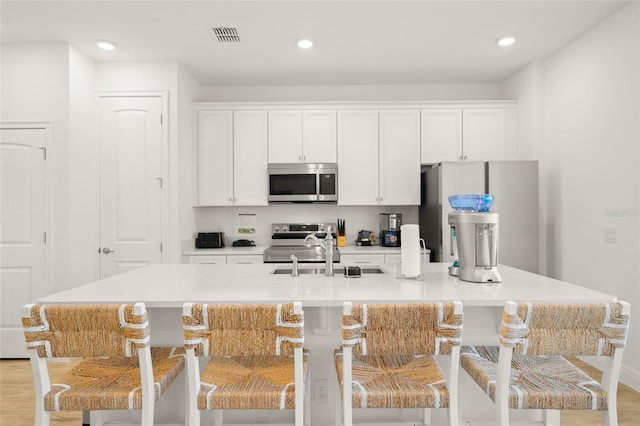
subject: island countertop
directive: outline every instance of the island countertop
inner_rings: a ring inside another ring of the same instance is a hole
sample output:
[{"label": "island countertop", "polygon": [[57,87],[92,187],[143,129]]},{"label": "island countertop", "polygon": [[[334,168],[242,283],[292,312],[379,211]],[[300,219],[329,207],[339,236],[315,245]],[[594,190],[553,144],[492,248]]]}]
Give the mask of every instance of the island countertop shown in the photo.
[{"label": "island countertop", "polygon": [[[467,306],[503,306],[506,300],[549,301],[617,301],[615,296],[506,266],[498,266],[504,282],[483,284],[465,282],[448,274],[448,263],[422,263],[422,276],[418,279],[400,278],[401,264],[380,264],[386,274],[364,274],[359,278],[347,278],[339,274],[332,276],[302,274],[296,278],[281,274],[270,274],[274,269],[284,265],[264,264],[247,265],[169,264],[151,265],[40,298],[39,303],[115,303],[144,302],[151,308],[180,308],[184,302],[222,303],[264,303],[285,302],[298,300],[307,307],[342,306],[344,301],[363,302],[402,302],[459,300]],[[301,265],[300,268],[319,267],[324,265]]]}]

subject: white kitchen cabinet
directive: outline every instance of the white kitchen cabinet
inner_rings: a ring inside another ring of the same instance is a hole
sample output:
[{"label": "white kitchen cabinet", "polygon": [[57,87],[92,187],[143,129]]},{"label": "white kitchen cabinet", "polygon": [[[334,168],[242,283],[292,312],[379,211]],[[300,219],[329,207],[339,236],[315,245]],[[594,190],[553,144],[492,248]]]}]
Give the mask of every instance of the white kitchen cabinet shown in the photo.
[{"label": "white kitchen cabinet", "polygon": [[401,263],[402,255],[400,254],[386,254],[385,257],[385,263]]},{"label": "white kitchen cabinet", "polygon": [[227,256],[223,255],[193,255],[188,257],[188,262],[191,264],[227,264]]},{"label": "white kitchen cabinet", "polygon": [[397,110],[379,110],[379,205],[420,205],[420,110],[405,110],[399,109]]},{"label": "white kitchen cabinet", "polygon": [[459,108],[425,109],[421,110],[421,164],[431,164],[446,161],[471,161],[504,160],[514,158],[516,139],[516,109],[507,107],[479,107],[477,108]]},{"label": "white kitchen cabinet", "polygon": [[263,264],[263,255],[227,255],[227,264]]},{"label": "white kitchen cabinet", "polygon": [[337,159],[336,126],[336,110],[271,110],[268,115],[269,119],[268,153],[269,163],[336,163]]},{"label": "white kitchen cabinet", "polygon": [[379,205],[379,179],[378,120],[378,110],[338,110],[338,205]]},{"label": "white kitchen cabinet", "polygon": [[233,111],[199,111],[198,116],[198,205],[232,205],[233,193]]},{"label": "white kitchen cabinet", "polygon": [[303,162],[302,143],[302,111],[298,110],[271,110],[268,114],[268,163],[299,163]]},{"label": "white kitchen cabinet", "polygon": [[433,109],[433,110],[421,110],[421,163],[429,164],[444,161],[459,161],[462,153],[462,109]]},{"label": "white kitchen cabinet", "polygon": [[339,172],[338,187],[338,205],[418,205],[420,201],[420,116],[418,110],[399,110],[350,110],[338,111],[338,168]]},{"label": "white kitchen cabinet", "polygon": [[267,201],[267,115],[266,111],[211,111],[201,110],[198,115],[198,206],[267,206]]},{"label": "white kitchen cabinet", "polygon": [[464,161],[493,160],[501,160],[505,159],[504,149],[505,137],[505,117],[504,110],[500,109],[465,109],[463,112],[463,146],[462,153]]},{"label": "white kitchen cabinet", "polygon": [[385,262],[385,254],[341,254],[340,263],[344,265],[367,265],[372,264],[379,265]]},{"label": "white kitchen cabinet", "polygon": [[240,206],[268,206],[267,145],[267,111],[234,111],[234,159],[233,163],[234,169],[234,186],[233,205]]},{"label": "white kitchen cabinet", "polygon": [[336,110],[303,110],[303,163],[337,163],[337,125]]}]

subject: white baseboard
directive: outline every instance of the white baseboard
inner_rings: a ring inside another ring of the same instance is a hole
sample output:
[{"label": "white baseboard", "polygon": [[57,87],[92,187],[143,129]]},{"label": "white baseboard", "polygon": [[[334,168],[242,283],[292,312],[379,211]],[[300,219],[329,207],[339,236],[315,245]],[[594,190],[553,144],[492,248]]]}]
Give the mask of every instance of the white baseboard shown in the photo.
[{"label": "white baseboard", "polygon": [[[631,369],[623,364],[620,371],[620,377],[619,381],[625,385],[630,387],[636,391],[640,392],[640,372]],[[600,358],[582,357],[578,357],[583,361],[597,368],[602,371],[604,364],[604,360]]]}]

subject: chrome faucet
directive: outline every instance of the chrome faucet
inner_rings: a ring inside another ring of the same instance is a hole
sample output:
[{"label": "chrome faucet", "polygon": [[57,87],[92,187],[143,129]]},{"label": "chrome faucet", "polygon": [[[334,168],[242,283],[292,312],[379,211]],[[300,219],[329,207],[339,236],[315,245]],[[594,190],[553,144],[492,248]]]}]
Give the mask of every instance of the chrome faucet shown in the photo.
[{"label": "chrome faucet", "polygon": [[291,273],[291,277],[299,277],[298,266],[298,260],[297,258],[293,253],[290,257],[290,258],[293,262],[292,272]]},{"label": "chrome faucet", "polygon": [[316,236],[312,234],[308,234],[305,238],[304,242],[308,243],[308,240],[312,240],[318,244],[325,252],[325,271],[324,275],[328,277],[334,276],[333,261],[333,254],[334,240],[332,234],[332,227],[327,225],[327,229],[326,236],[324,241],[319,240]]}]

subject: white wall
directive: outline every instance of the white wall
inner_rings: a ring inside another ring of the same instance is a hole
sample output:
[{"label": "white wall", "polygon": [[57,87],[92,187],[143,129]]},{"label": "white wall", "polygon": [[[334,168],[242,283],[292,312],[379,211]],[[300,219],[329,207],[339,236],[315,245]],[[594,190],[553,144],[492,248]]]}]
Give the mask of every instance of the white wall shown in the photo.
[{"label": "white wall", "polygon": [[0,122],[22,122],[26,121],[51,122],[53,131],[53,149],[48,158],[52,162],[53,172],[53,211],[49,241],[52,246],[53,291],[58,291],[68,287],[70,280],[70,164],[70,129],[69,50],[67,44],[55,43],[51,44],[3,44],[0,50],[1,58],[1,97]]},{"label": "white wall", "polygon": [[171,181],[176,185],[171,187],[172,195],[177,202],[175,207],[178,220],[178,224],[175,237],[176,241],[191,239],[196,227],[194,219],[193,202],[193,197],[197,176],[196,146],[193,131],[193,123],[192,102],[201,88],[195,80],[180,64],[178,70],[178,139],[176,156],[170,158],[177,158],[176,169],[171,168],[171,172],[175,174],[178,178]]},{"label": "white wall", "polygon": [[95,62],[73,47],[69,47],[69,111],[70,129],[69,152],[69,227],[70,274],[69,281],[61,286],[68,288],[94,281],[99,278],[99,255],[97,251],[99,244],[99,156],[97,138],[97,105],[95,91]]},{"label": "white wall", "polygon": [[[531,130],[530,137],[541,163],[543,220],[546,231],[546,269],[549,276],[612,294],[632,304],[632,327],[625,355],[622,380],[640,390],[640,334],[638,330],[640,310],[640,29],[640,3],[634,2],[539,64],[531,65],[504,83],[505,93],[516,96],[528,114],[520,116],[520,125]],[[605,231],[608,227],[616,231],[617,243],[605,243]],[[543,117],[538,113],[542,105]]]}]

